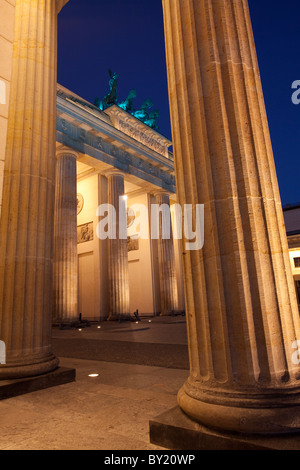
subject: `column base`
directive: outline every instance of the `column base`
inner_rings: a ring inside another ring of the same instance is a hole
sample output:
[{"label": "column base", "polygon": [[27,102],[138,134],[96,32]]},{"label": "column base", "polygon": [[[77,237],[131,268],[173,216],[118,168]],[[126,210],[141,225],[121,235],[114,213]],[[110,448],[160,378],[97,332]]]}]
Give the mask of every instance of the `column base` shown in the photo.
[{"label": "column base", "polygon": [[185,316],[185,312],[183,311],[173,310],[169,310],[171,311],[162,312],[158,315],[162,317],[167,316],[173,316],[171,317],[180,316]]},{"label": "column base", "polygon": [[52,353],[49,357],[32,362],[21,364],[15,364],[9,363],[6,365],[0,365],[0,380],[9,380],[34,377],[45,374],[53,371],[58,368],[59,364],[59,360]]},{"label": "column base", "polygon": [[150,421],[150,441],[152,444],[172,450],[300,450],[300,434],[277,436],[251,436],[234,433],[228,433],[212,430],[192,420],[178,407],[176,407],[164,413],[153,420]]},{"label": "column base", "polygon": [[4,380],[0,381],[0,400],[3,400],[49,388],[56,386],[74,382],[76,378],[76,369],[59,368],[54,371],[35,377],[11,380]]},{"label": "column base", "polygon": [[178,393],[178,403],[183,412],[193,420],[203,425],[220,431],[251,435],[274,435],[300,433],[300,391],[299,387],[282,389],[264,390],[262,389],[256,393],[250,390],[243,393],[235,391],[221,391],[202,390],[187,382]]},{"label": "column base", "polygon": [[133,321],[133,319],[130,314],[110,314],[108,318],[107,317],[107,321],[120,321],[118,322],[127,321]]},{"label": "column base", "polygon": [[52,321],[52,326],[55,326],[63,324],[64,325],[69,325],[77,323],[80,321],[78,317],[78,315],[76,318],[70,319],[71,318],[54,319]]},{"label": "column base", "polygon": [[86,328],[91,327],[91,322],[87,320],[76,320],[72,321],[66,320],[67,321],[62,321],[58,323],[54,323],[53,322],[52,327],[58,327],[63,330],[66,329],[71,329]]}]

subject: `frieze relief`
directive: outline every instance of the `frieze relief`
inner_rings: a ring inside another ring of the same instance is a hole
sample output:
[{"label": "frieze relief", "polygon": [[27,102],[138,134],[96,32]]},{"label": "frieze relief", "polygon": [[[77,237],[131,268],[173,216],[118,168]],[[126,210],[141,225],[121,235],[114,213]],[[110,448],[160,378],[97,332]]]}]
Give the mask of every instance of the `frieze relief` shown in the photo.
[{"label": "frieze relief", "polygon": [[119,129],[127,135],[134,138],[145,145],[158,153],[163,154],[161,155],[166,156],[167,150],[164,146],[158,143],[155,139],[135,128],[135,127],[124,121],[120,120],[119,123]]},{"label": "frieze relief", "polygon": [[94,239],[93,222],[91,222],[78,226],[77,229],[77,242],[78,244],[87,243],[85,242],[93,241]]},{"label": "frieze relief", "polygon": [[139,251],[139,239],[137,238],[128,237],[127,240],[128,252]]}]

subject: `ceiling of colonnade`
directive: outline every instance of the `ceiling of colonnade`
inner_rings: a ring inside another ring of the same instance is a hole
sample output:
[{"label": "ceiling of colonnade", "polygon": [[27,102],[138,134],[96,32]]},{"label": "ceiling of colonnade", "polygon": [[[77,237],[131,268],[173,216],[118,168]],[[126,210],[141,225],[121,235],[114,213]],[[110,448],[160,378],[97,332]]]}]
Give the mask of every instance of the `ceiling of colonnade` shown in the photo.
[{"label": "ceiling of colonnade", "polygon": [[[125,100],[130,90],[136,89],[137,95],[135,104],[138,109],[145,99],[151,99],[155,108],[160,110],[159,131],[171,140],[170,120],[168,104],[162,9],[161,0],[70,0],[59,15],[58,79],[60,83],[92,103],[96,96],[102,97],[109,92],[109,69],[119,74],[118,96],[120,100]],[[298,17],[298,0],[249,0],[261,74],[280,188],[283,204],[300,201],[299,179],[300,167],[300,141],[299,137],[300,107],[292,103],[292,83],[296,80],[300,80],[299,59],[300,41],[300,25]]]}]

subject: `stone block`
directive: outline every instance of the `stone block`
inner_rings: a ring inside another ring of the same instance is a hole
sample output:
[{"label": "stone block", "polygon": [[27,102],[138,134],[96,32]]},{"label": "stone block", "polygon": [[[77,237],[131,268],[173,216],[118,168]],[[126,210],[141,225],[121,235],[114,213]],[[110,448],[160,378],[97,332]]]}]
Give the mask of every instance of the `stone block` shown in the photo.
[{"label": "stone block", "polygon": [[52,387],[69,383],[75,381],[76,375],[76,370],[59,367],[59,368],[52,372],[42,375],[30,378],[26,378],[14,380],[6,380],[0,381],[0,400],[3,400],[26,394]]},{"label": "stone block", "polygon": [[271,436],[262,435],[258,436],[252,435],[246,435],[235,433],[225,433],[207,428],[190,419],[178,406],[162,414],[155,419],[150,421],[150,443],[172,450],[273,450],[300,450],[300,434],[296,434]]}]

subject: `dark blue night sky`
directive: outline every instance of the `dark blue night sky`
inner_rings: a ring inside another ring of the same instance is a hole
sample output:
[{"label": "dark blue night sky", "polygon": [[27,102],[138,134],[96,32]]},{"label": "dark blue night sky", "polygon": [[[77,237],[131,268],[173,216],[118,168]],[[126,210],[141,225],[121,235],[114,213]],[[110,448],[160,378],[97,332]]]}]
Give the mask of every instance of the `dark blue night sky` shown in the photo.
[{"label": "dark blue night sky", "polygon": [[[159,131],[171,140],[164,43],[163,22],[161,0],[70,0],[59,15],[58,72],[58,82],[93,103],[96,96],[103,97],[109,90],[109,68],[119,74],[118,101],[125,100],[130,90],[136,89],[137,97],[134,103],[136,109],[147,99],[151,99],[154,105],[153,109],[160,109]],[[298,0],[249,0],[268,117],[281,195],[283,204],[300,202],[300,105],[294,105],[291,99],[293,82],[300,79],[300,33],[299,4]]]}]

